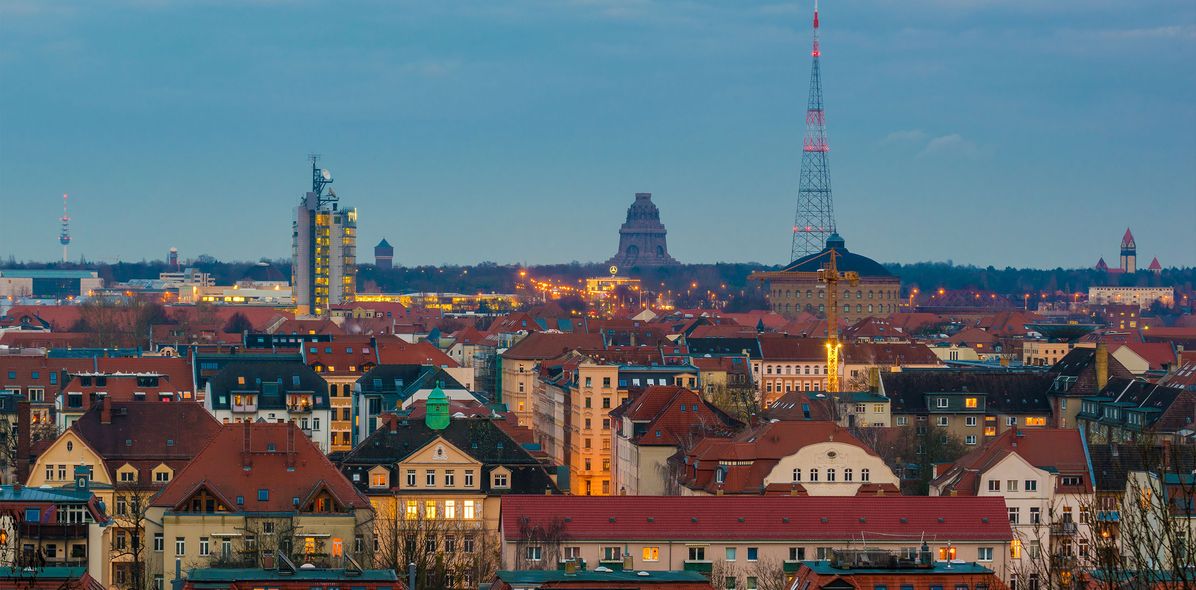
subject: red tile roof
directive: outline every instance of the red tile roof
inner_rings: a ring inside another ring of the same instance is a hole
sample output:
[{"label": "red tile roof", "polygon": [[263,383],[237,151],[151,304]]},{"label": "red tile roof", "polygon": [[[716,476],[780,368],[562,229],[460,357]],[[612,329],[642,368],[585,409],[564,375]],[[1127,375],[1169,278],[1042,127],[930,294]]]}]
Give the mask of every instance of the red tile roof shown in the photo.
[{"label": "red tile roof", "polygon": [[601,334],[578,332],[570,333],[548,332],[533,332],[502,354],[504,358],[519,360],[542,360],[556,357],[570,350],[583,349],[603,349],[603,340]]},{"label": "red tile roof", "polygon": [[127,462],[139,470],[139,484],[153,484],[152,470],[163,462],[177,473],[184,468],[207,444],[221,426],[201,404],[194,402],[162,403],[143,402],[111,402],[108,423],[104,423],[101,408],[94,407],[77,420],[70,428],[103,458],[112,481],[117,481],[116,471]]},{"label": "red tile roof", "polygon": [[814,337],[806,338],[784,335],[774,335],[764,334],[758,338],[762,359],[766,361],[802,361],[825,362],[826,356],[825,342],[822,338]]},{"label": "red tile roof", "polygon": [[[625,407],[616,410],[622,417],[647,424],[644,434],[633,439],[636,444],[651,446],[678,446],[694,437],[713,436],[728,436],[736,429],[742,425],[704,400],[695,393],[683,387],[663,386],[653,386],[647,388]],[[683,412],[682,405],[686,408]]]},{"label": "red tile roof", "polygon": [[[322,488],[327,488],[340,505],[349,508],[369,508],[368,502],[300,429],[293,423],[247,423],[223,425],[209,443],[191,462],[153,501],[152,506],[171,508],[178,507],[202,487],[228,502],[228,510],[254,512],[294,512],[293,497],[303,501]],[[257,492],[262,489],[268,490],[268,500],[261,501]],[[244,506],[237,506],[232,500],[239,496],[244,497]]]},{"label": "red tile roof", "polygon": [[1167,342],[1155,342],[1147,343],[1143,342],[1127,341],[1123,346],[1134,352],[1148,362],[1150,370],[1165,370],[1175,365],[1177,359],[1176,352],[1171,343]]},{"label": "red tile roof", "polygon": [[1055,491],[1075,493],[1091,493],[1093,489],[1093,477],[1090,471],[1084,442],[1078,429],[1032,428],[1028,429],[1011,429],[977,449],[962,457],[954,463],[938,470],[941,475],[934,482],[943,494],[953,492],[962,495],[975,495],[980,491],[981,477],[983,473],[1011,454],[1017,454],[1033,466],[1062,475],[1076,475],[1082,478],[1079,488],[1060,488]]},{"label": "red tile roof", "polygon": [[435,346],[426,341],[422,340],[413,344],[396,337],[383,337],[378,340],[378,357],[381,364],[395,365],[412,364],[454,368],[460,366],[457,362]]},{"label": "red tile roof", "polygon": [[556,520],[563,522],[565,537],[573,541],[700,540],[852,541],[864,535],[893,542],[926,539],[949,539],[955,541],[1008,541],[1013,538],[1003,497],[977,497],[873,496],[839,497],[811,496],[534,496],[507,495],[502,498],[500,519],[503,536],[509,541],[519,540],[521,518],[530,518],[530,525],[546,525]]}]

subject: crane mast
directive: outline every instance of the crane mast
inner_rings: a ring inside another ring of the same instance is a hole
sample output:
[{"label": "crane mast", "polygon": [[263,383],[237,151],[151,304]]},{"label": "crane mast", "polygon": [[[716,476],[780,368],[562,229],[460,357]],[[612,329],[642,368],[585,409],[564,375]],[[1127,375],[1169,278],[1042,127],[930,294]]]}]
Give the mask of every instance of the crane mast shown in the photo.
[{"label": "crane mast", "polygon": [[827,251],[828,265],[816,272],[819,281],[826,285],[827,291],[827,310],[826,314],[827,328],[826,342],[828,379],[826,391],[837,394],[840,390],[839,368],[840,364],[839,354],[842,346],[838,338],[838,324],[837,319],[839,296],[838,284],[844,282],[853,286],[858,284],[859,276],[857,272],[851,271],[840,273],[837,267],[837,260],[840,255],[833,247]]}]

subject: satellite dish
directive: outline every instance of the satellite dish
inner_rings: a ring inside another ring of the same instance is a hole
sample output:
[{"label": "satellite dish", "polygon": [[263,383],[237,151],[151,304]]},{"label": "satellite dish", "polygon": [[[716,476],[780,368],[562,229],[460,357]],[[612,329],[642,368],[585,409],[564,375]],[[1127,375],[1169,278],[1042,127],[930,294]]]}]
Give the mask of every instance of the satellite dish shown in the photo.
[{"label": "satellite dish", "polygon": [[325,180],[331,180],[331,175],[329,170],[325,169],[324,168],[321,172],[322,176]]}]

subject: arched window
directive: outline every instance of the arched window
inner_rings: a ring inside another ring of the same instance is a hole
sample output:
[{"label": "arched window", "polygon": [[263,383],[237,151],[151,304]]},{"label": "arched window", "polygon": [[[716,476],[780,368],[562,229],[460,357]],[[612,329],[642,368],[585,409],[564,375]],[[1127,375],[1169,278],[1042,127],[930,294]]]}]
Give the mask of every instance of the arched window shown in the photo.
[{"label": "arched window", "polygon": [[844,468],[844,482],[853,482],[853,468]]},{"label": "arched window", "polygon": [[819,472],[817,468],[811,468],[809,472],[809,481],[813,482],[817,482],[819,479]]},{"label": "arched window", "polygon": [[801,482],[801,468],[794,468],[792,471],[792,482]]},{"label": "arched window", "polygon": [[870,482],[870,472],[868,468],[863,468],[860,473],[862,482]]},{"label": "arched window", "polygon": [[826,481],[831,482],[836,482],[836,469],[832,468],[828,468],[826,475]]},{"label": "arched window", "polygon": [[806,293],[806,298],[808,299],[812,299],[813,297],[812,290],[807,290]]}]

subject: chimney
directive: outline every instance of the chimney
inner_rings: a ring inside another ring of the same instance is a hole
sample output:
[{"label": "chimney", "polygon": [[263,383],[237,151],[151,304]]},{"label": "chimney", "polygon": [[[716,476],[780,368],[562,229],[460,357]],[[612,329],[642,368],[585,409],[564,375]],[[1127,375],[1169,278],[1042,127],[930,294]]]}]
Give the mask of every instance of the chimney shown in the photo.
[{"label": "chimney", "polygon": [[28,477],[31,450],[31,437],[32,433],[31,422],[31,406],[28,400],[22,399],[17,402],[18,423],[17,427],[18,431],[16,467],[16,480],[23,483]]},{"label": "chimney", "polygon": [[101,410],[100,423],[104,425],[110,425],[112,421],[111,400],[109,396],[105,395],[101,401]]},{"label": "chimney", "polygon": [[1170,439],[1164,439],[1162,443],[1162,455],[1161,460],[1162,470],[1162,474],[1165,474],[1169,472],[1171,466],[1172,450],[1172,444]]},{"label": "chimney", "polygon": [[1096,387],[1098,391],[1103,390],[1107,383],[1108,379],[1108,358],[1109,356],[1107,346],[1103,340],[1097,342],[1095,355],[1096,373]]}]

